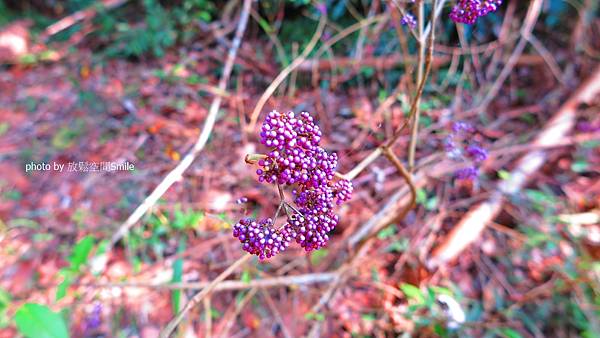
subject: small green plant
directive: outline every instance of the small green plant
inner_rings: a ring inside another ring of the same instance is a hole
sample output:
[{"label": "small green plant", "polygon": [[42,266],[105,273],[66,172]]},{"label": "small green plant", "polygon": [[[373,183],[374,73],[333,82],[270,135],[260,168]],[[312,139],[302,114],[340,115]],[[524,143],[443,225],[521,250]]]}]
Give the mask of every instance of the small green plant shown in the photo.
[{"label": "small green plant", "polygon": [[0,289],[0,329],[4,328],[9,325],[9,318],[7,314],[7,311],[10,304],[11,304],[12,298],[10,294],[2,289]]},{"label": "small green plant", "polygon": [[82,266],[84,266],[94,246],[95,240],[91,235],[88,235],[83,238],[74,246],[71,254],[69,257],[69,266],[61,269],[59,273],[63,278],[63,282],[58,287],[56,294],[56,300],[59,300],[66,296],[67,290],[74,281],[81,271]]}]

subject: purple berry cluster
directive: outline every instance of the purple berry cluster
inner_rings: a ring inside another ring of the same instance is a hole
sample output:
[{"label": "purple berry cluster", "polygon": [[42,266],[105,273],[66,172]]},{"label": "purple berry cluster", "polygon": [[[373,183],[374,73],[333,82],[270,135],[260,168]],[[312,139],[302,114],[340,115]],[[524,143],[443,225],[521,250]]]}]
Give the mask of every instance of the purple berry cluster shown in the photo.
[{"label": "purple berry cluster", "polygon": [[306,112],[302,112],[297,116],[294,112],[282,113],[273,110],[267,116],[261,128],[261,143],[271,149],[266,158],[259,161],[260,168],[257,173],[261,182],[284,184],[291,185],[297,183],[306,183],[311,177],[311,172],[318,169],[319,161],[324,156],[318,157],[317,153],[322,149],[318,147],[321,137],[321,131],[315,124],[313,118]]},{"label": "purple berry cluster", "polygon": [[285,250],[295,236],[290,227],[284,227],[280,229],[273,229],[273,221],[269,218],[263,220],[258,223],[250,218],[240,220],[233,228],[233,236],[237,238],[242,244],[244,250],[252,254],[256,255],[261,259],[269,258],[280,252]]},{"label": "purple berry cluster", "polygon": [[339,220],[338,216],[333,212],[334,200],[334,195],[332,187],[325,185],[323,186],[306,188],[299,191],[295,190],[293,193],[295,197],[295,202],[298,207],[301,214],[300,218],[296,217],[293,221],[300,223],[296,230],[298,234],[296,242],[307,251],[319,249],[325,245],[329,239],[328,233],[334,229]]},{"label": "purple berry cluster", "polygon": [[457,179],[468,180],[472,180],[477,178],[479,173],[478,166],[487,159],[488,155],[487,151],[479,144],[472,140],[472,135],[476,130],[469,124],[465,122],[455,122],[452,127],[452,132],[445,138],[443,143],[447,156],[452,159],[458,161],[464,161],[470,163],[468,167],[458,170],[455,175]]},{"label": "purple berry cluster", "polygon": [[458,0],[456,6],[451,10],[450,17],[454,22],[459,23],[470,24],[474,24],[478,18],[486,15],[497,10],[502,3],[502,0]]},{"label": "purple berry cluster", "polygon": [[271,218],[257,222],[251,219],[243,219],[234,226],[233,234],[242,244],[244,250],[263,259],[271,257],[287,248],[293,239],[307,251],[315,250],[324,246],[329,240],[329,234],[338,224],[339,218],[334,212],[334,206],[350,200],[353,190],[352,182],[345,180],[333,181],[338,159],[337,154],[328,152],[319,146],[322,134],[312,117],[306,112],[296,114],[292,112],[284,113],[273,111],[267,115],[260,132],[261,143],[270,149],[266,157],[258,161],[259,168],[257,172],[259,181],[281,185],[293,186],[293,196],[297,209],[285,203],[284,208],[288,214],[287,221],[284,225],[276,229]]}]

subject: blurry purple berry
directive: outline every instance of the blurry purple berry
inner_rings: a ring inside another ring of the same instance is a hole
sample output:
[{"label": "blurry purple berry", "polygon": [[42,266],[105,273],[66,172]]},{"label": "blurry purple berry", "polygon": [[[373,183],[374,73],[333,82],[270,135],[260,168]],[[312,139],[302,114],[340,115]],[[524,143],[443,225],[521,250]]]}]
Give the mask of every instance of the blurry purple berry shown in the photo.
[{"label": "blurry purple berry", "polygon": [[100,303],[95,303],[93,308],[91,312],[85,317],[84,328],[85,332],[89,334],[96,330],[101,326],[102,322],[102,304]]},{"label": "blurry purple berry", "polygon": [[446,153],[449,158],[456,161],[463,161],[468,163],[472,166],[455,172],[458,179],[473,179],[477,177],[478,173],[478,165],[487,159],[488,155],[487,151],[478,144],[472,141],[471,140],[471,135],[475,130],[471,124],[459,121],[452,124],[452,131],[443,141],[443,146]]},{"label": "blurry purple berry", "polygon": [[413,29],[415,28],[417,23],[413,15],[409,13],[407,13],[402,17],[400,22],[401,22],[402,25],[405,25]]},{"label": "blurry purple berry", "polygon": [[452,135],[448,135],[443,141],[444,149],[448,157],[452,159],[457,160],[461,158],[462,157],[462,153],[461,149],[457,147]]},{"label": "blurry purple berry", "polygon": [[457,134],[462,133],[470,133],[474,132],[475,129],[473,127],[470,123],[461,121],[458,121],[453,123],[452,128],[453,133]]},{"label": "blurry purple berry", "polygon": [[486,160],[488,156],[488,155],[487,151],[480,146],[475,144],[470,144],[472,145],[467,146],[466,151],[469,157],[476,163],[482,162]]},{"label": "blurry purple berry", "polygon": [[473,180],[477,178],[478,176],[478,170],[475,166],[471,166],[458,170],[455,174],[456,178],[460,180]]},{"label": "blurry purple berry", "polygon": [[236,202],[238,204],[243,204],[248,202],[248,198],[246,197],[241,197],[237,199]]},{"label": "blurry purple berry", "polygon": [[319,2],[315,4],[315,8],[322,14],[320,15],[326,15],[327,13],[327,7],[325,3]]},{"label": "blurry purple berry", "polygon": [[600,131],[600,123],[595,123],[584,121],[577,123],[576,128],[578,131],[585,132],[593,132]]}]

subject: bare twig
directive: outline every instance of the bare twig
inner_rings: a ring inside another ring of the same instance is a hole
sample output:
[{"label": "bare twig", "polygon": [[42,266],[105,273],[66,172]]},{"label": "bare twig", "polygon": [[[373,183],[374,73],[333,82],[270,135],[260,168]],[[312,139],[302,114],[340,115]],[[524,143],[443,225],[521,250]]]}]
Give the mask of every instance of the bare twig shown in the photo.
[{"label": "bare twig", "polygon": [[226,323],[223,328],[221,334],[220,332],[219,337],[224,338],[232,337],[228,334],[235,320],[239,314],[245,306],[254,296],[258,290],[257,288],[252,288],[242,299],[239,303],[236,304],[234,312],[229,316],[228,316],[223,320],[226,320]]},{"label": "bare twig", "polygon": [[548,66],[548,67],[554,76],[562,85],[566,85],[566,81],[564,80],[564,76],[556,60],[550,51],[545,47],[543,43],[532,34],[527,37],[527,39],[543,58]]},{"label": "bare twig", "polygon": [[[169,188],[174,183],[181,178],[183,173],[188,168],[203,149],[206,144],[214,126],[222,100],[222,96],[215,96],[209,109],[207,117],[202,130],[196,142],[192,148],[185,156],[178,165],[165,176],[161,182],[144,201],[134,211],[113,235],[107,252],[138,222]],[[226,90],[227,84],[232,71],[235,59],[247,24],[251,2],[250,0],[245,0],[233,41],[232,46],[228,54],[218,88],[222,91]]]},{"label": "bare twig", "polygon": [[[425,20],[424,13],[424,2],[420,0],[419,5],[419,60],[417,68],[417,82],[419,85],[419,89],[415,95],[413,103],[414,111],[410,113],[415,117],[412,126],[408,154],[408,165],[409,171],[412,171],[414,166],[416,147],[418,139],[418,128],[420,117],[420,102],[424,85],[431,67],[431,62],[433,55],[435,24],[437,16],[437,10],[432,10],[430,25],[432,28],[428,36],[427,57],[425,61],[425,41],[424,24]],[[436,9],[437,0],[433,0],[433,8]]]},{"label": "bare twig", "polygon": [[[40,40],[44,41],[50,37],[80,22],[84,20],[88,20],[92,18],[96,15],[98,11],[96,5],[92,5],[84,9],[69,15],[47,27],[40,36]],[[129,0],[107,0],[105,1],[101,1],[102,6],[107,10],[115,8],[124,4]]]},{"label": "bare twig", "polygon": [[[225,280],[219,283],[214,287],[213,292],[220,291],[244,290],[255,288],[267,288],[283,286],[302,285],[308,285],[312,284],[327,283],[336,277],[336,272],[324,272],[322,273],[313,273],[251,280],[252,281],[230,280]],[[82,286],[100,288],[140,288],[161,289],[176,290],[180,289],[187,290],[202,290],[208,286],[211,282],[190,282],[170,283],[167,281],[161,282],[129,282],[107,283],[81,284],[76,284]]]},{"label": "bare twig", "polygon": [[[382,56],[365,56],[360,60],[350,57],[338,57],[327,59],[323,59],[311,58],[306,60],[303,64],[299,66],[297,70],[306,72],[315,70],[320,71],[324,71],[336,68],[342,69],[347,68],[351,68],[359,66],[364,67],[372,67],[378,70],[385,70],[397,67],[399,65],[403,65],[412,66],[417,64],[417,58],[408,55],[404,53],[398,53]],[[435,58],[431,68],[438,68],[447,64],[451,61],[451,57],[444,55]]]},{"label": "bare twig", "polygon": [[291,338],[292,336],[287,328],[279,311],[272,298],[269,293],[265,290],[261,288],[261,293],[264,297],[266,301],[266,302],[278,323],[285,338]]},{"label": "bare twig", "polygon": [[383,22],[389,19],[389,16],[385,14],[380,14],[380,15],[369,17],[345,28],[330,39],[325,42],[315,53],[314,60],[319,60],[320,57],[336,43],[341,40],[358,30],[365,26],[380,22]]},{"label": "bare twig", "polygon": [[206,297],[203,301],[204,306],[205,318],[206,333],[204,337],[209,338],[212,336],[212,324],[211,303],[211,299],[210,297]]},{"label": "bare twig", "polygon": [[530,6],[521,30],[521,37],[507,61],[504,67],[496,79],[479,105],[477,111],[481,112],[485,110],[491,102],[497,95],[502,86],[512,71],[514,67],[525,48],[530,37],[541,10],[543,0],[534,0]]},{"label": "bare twig", "polygon": [[[185,306],[165,327],[160,334],[160,338],[168,338],[189,311],[193,308],[209,294],[215,287],[232,273],[246,262],[252,257],[250,254],[246,254],[231,265],[216,278],[212,281],[192,298]],[[251,0],[246,0],[247,2],[251,2]]]},{"label": "bare twig", "polygon": [[327,19],[326,15],[321,15],[319,23],[316,30],[308,44],[301,54],[289,65],[283,69],[268,87],[258,101],[251,115],[250,121],[247,127],[248,132],[253,131],[261,111],[269,98],[270,98],[278,87],[292,71],[304,62],[319,40],[324,30]]}]

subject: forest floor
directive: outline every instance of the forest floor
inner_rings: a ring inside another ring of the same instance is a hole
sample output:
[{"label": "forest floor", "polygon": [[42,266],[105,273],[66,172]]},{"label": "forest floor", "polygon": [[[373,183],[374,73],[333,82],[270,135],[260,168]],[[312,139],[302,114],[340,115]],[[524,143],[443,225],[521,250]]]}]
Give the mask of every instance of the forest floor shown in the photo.
[{"label": "forest floor", "polygon": [[[312,311],[345,261],[347,240],[379,213],[407,185],[387,160],[381,157],[354,179],[354,198],[338,210],[341,220],[327,247],[307,255],[297,246],[263,264],[255,260],[229,277],[245,284],[216,291],[193,311],[184,327],[198,335],[267,337],[277,335],[298,337],[317,324],[329,333],[384,336],[385,332],[415,330],[425,337],[439,331],[439,323],[451,322],[456,314],[433,301],[444,293],[462,303],[467,331],[511,336],[543,336],[555,329],[558,337],[593,331],[597,324],[600,245],[600,118],[598,100],[577,106],[577,119],[559,145],[541,149],[534,139],[594,72],[596,63],[584,60],[565,69],[563,84],[549,71],[546,60],[532,53],[522,56],[496,98],[480,115],[466,109],[468,95],[455,88],[430,87],[422,104],[424,113],[417,155],[417,206],[401,220],[390,219],[389,225],[378,232],[367,255],[318,312]],[[222,55],[212,50],[186,51],[184,58],[173,51],[160,60],[129,61],[117,58],[97,62],[85,47],[56,61],[0,68],[0,228],[3,234],[0,250],[0,290],[11,296],[2,310],[11,316],[23,302],[51,304],[53,309],[67,309],[73,336],[155,336],[199,286],[184,287],[183,294],[168,288],[169,283],[210,281],[243,254],[230,229],[242,216],[275,214],[278,190],[258,183],[254,166],[245,163],[244,155],[264,151],[255,131],[247,132],[247,119],[261,94],[256,77],[270,78],[277,66],[248,58],[260,41],[243,41],[235,73],[206,148],[142,221],[108,253],[109,261],[100,272],[86,260],[106,246],[107,240],[171,169],[175,167],[197,139],[215,94]],[[375,149],[405,120],[407,96],[403,94],[388,110],[380,111],[379,105],[394,88],[382,83],[386,70],[374,67],[370,80],[350,89],[341,84],[359,71],[350,67],[327,87],[287,87],[270,100],[261,115],[272,109],[312,112],[323,131],[323,147],[340,155],[338,172],[346,173]],[[430,264],[433,253],[450,244],[451,230],[462,223],[472,207],[494,195],[502,181],[510,181],[517,161],[526,154],[543,150],[543,165],[531,175],[525,188],[510,196],[470,246],[439,266]],[[443,143],[457,120],[474,126],[473,139],[490,152],[476,180],[458,180],[454,173],[462,164],[448,158]],[[78,254],[73,248],[85,235],[93,236],[93,252],[84,256],[61,298],[57,295]],[[305,275],[308,281],[290,281],[259,289],[253,282],[276,277]],[[132,163],[136,170],[109,172],[88,166],[99,162]],[[401,159],[406,159],[409,140],[407,132],[393,148]],[[297,80],[308,84],[315,75],[301,70]],[[13,325],[0,330],[0,337],[13,337],[16,331]],[[49,170],[26,166],[48,162]],[[444,83],[435,69],[432,82]],[[566,313],[552,324],[543,321]],[[99,317],[100,325],[89,324]]]}]

